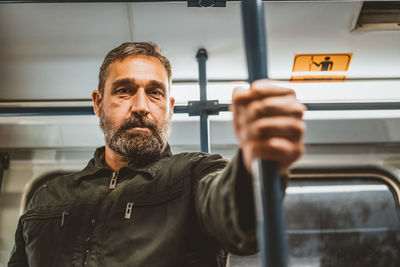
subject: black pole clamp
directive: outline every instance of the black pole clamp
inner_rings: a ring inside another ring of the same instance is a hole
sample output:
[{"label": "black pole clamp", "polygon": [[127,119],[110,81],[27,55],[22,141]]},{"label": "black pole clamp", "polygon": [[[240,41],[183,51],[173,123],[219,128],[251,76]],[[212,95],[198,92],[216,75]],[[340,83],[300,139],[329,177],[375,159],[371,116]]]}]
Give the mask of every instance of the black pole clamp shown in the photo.
[{"label": "black pole clamp", "polygon": [[205,58],[206,61],[208,58],[208,54],[206,49],[202,48],[200,48],[196,54],[196,58],[198,62],[200,60],[204,58]]},{"label": "black pole clamp", "polygon": [[220,106],[218,102],[218,100],[208,100],[206,101],[188,101],[188,105],[187,112],[189,116],[200,116],[201,114],[212,115],[218,115],[220,110]]}]

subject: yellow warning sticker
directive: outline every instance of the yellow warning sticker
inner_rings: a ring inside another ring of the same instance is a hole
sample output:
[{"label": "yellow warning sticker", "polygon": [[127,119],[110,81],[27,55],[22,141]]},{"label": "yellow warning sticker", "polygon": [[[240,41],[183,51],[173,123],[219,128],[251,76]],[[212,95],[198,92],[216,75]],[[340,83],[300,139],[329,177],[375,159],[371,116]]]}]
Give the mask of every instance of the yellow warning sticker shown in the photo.
[{"label": "yellow warning sticker", "polygon": [[353,53],[343,53],[341,54],[299,54],[295,55],[293,68],[293,72],[318,72],[335,71],[339,71],[344,72],[348,70]]},{"label": "yellow warning sticker", "polygon": [[346,78],[346,76],[339,76],[341,75],[333,76],[326,76],[328,75],[320,76],[315,75],[311,76],[312,75],[308,76],[292,76],[291,78],[291,82],[300,82],[298,83],[305,82],[341,82],[345,80]]}]

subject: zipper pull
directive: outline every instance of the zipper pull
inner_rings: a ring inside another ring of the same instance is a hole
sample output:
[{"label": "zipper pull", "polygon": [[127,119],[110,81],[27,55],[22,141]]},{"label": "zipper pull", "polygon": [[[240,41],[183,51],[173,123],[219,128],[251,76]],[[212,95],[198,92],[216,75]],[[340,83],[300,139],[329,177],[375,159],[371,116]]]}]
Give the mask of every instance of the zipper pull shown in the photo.
[{"label": "zipper pull", "polygon": [[118,172],[113,172],[110,182],[109,187],[110,190],[115,189],[117,181],[118,176]]},{"label": "zipper pull", "polygon": [[65,216],[70,214],[66,211],[63,211],[62,214],[61,223],[61,227],[63,227],[65,219]]},{"label": "zipper pull", "polygon": [[125,215],[124,219],[125,217],[125,219],[129,219],[131,218],[132,210],[134,203],[127,203]]}]

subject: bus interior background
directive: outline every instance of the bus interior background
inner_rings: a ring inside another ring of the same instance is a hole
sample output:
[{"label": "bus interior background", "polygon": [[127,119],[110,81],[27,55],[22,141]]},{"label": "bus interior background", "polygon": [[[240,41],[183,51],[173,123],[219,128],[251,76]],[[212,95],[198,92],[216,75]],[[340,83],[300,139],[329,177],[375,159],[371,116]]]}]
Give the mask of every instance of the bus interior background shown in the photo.
[{"label": "bus interior background", "polygon": [[[295,89],[298,98],[303,102],[321,108],[307,111],[305,115],[307,131],[305,138],[306,152],[294,167],[284,201],[285,214],[290,251],[290,266],[400,266],[400,218],[399,208],[400,184],[400,2],[392,1],[264,1],[267,36],[269,75],[277,84]],[[96,148],[105,144],[96,116],[79,113],[80,108],[91,107],[90,92],[97,87],[98,70],[107,51],[125,41],[155,41],[171,61],[173,69],[172,95],[178,106],[185,106],[190,101],[199,100],[197,50],[204,47],[208,52],[207,69],[207,98],[223,104],[230,104],[232,91],[235,86],[247,86],[247,71],[239,1],[226,1],[226,6],[205,8],[195,7],[198,2],[177,1],[170,3],[24,3],[41,1],[9,1],[0,5],[0,152],[9,154],[9,167],[4,157],[0,165],[2,176],[0,196],[0,267],[6,265],[13,242],[17,220],[29,195],[29,189],[39,181],[61,173],[76,171],[84,167]],[[199,151],[199,117],[174,113],[169,140],[173,153],[185,151]],[[231,159],[238,147],[232,130],[230,112],[223,112],[209,117],[211,151]],[[351,61],[347,71],[294,72],[295,55],[333,55],[339,53],[352,54]],[[229,266],[259,266],[258,256],[243,257],[231,256]],[[293,76],[322,75],[346,77],[338,80],[314,80],[293,82]],[[361,14],[368,18],[361,22]]]}]

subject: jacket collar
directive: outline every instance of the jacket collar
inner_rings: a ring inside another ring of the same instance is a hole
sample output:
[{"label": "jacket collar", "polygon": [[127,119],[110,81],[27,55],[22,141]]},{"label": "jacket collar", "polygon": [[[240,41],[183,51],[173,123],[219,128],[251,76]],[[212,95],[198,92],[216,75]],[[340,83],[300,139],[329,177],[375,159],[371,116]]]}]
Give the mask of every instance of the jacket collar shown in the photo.
[{"label": "jacket collar", "polygon": [[[96,149],[93,157],[88,163],[86,167],[81,171],[74,174],[74,182],[77,186],[81,180],[89,178],[101,172],[107,173],[111,174],[113,172],[111,168],[109,168],[105,162],[105,146]],[[168,157],[169,159],[172,155],[169,144],[168,143],[166,147],[161,154],[159,158],[155,158],[152,162],[145,166],[139,168],[135,166],[133,162],[129,162],[125,168],[128,168],[135,171],[140,172],[146,173],[153,178],[155,177],[164,164],[163,164]]]}]

